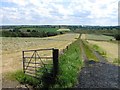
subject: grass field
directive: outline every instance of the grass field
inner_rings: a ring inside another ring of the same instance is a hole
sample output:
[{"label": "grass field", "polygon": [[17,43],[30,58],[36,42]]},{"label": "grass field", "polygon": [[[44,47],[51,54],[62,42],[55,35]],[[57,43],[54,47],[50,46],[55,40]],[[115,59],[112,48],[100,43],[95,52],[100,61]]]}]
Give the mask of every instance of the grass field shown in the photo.
[{"label": "grass field", "polygon": [[[56,81],[54,84],[53,82],[54,81],[50,79],[52,76],[51,77],[49,73],[48,75],[47,73],[46,78],[48,78],[51,80],[49,81],[48,79],[47,81],[44,79],[43,78],[40,82],[39,79],[36,79],[32,77],[26,75],[22,72],[20,71],[19,73],[19,71],[14,74],[13,72],[12,77],[16,77],[16,78],[19,82],[29,84],[36,87],[40,87],[41,89],[41,87],[52,88],[69,88],[74,87],[77,83],[78,79],[77,81],[78,74],[81,69],[83,65],[82,59],[81,56],[81,50],[79,44],[80,44],[80,40],[79,39],[77,40],[71,44],[67,50],[59,57],[59,70]],[[45,72],[41,72],[41,70],[44,70],[44,67],[43,69],[41,68],[40,72],[38,73],[43,73]],[[38,76],[41,77],[41,75]]]},{"label": "grass field", "polygon": [[[85,39],[90,40],[102,41],[115,40],[115,38],[111,36],[100,35],[94,34],[85,34]],[[84,37],[83,36],[83,38],[84,38]]]},{"label": "grass field", "polygon": [[109,62],[113,63],[115,60],[119,60],[118,57],[119,59],[118,54],[118,43],[113,43],[109,42],[110,40],[111,39],[115,41],[113,37],[109,36],[99,35],[87,34],[83,34],[81,38],[87,40],[91,45],[98,46],[102,51],[103,53],[103,50],[106,54],[106,56]]},{"label": "grass field", "polygon": [[14,38],[8,37],[8,38],[6,37],[2,38],[2,65],[3,73],[6,72],[12,71],[11,72],[22,68],[22,50],[34,49],[47,48],[58,48],[60,50],[64,49],[65,47],[77,39],[74,38],[76,38],[80,35],[78,34],[62,34],[64,35],[53,36],[55,37],[39,38]]},{"label": "grass field", "polygon": [[118,58],[118,44],[110,43],[110,42],[96,41],[92,41],[88,40],[88,42],[92,44],[97,45],[103,49],[105,52],[106,50],[107,57],[111,59],[107,59],[110,60],[110,62],[114,62],[112,61],[116,58]]}]

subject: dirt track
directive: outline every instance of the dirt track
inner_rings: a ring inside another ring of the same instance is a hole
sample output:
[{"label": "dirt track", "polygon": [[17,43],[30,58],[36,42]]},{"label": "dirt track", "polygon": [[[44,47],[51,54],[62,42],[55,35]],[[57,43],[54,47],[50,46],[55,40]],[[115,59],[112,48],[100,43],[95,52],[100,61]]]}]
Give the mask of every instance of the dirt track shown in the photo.
[{"label": "dirt track", "polygon": [[[88,58],[86,62],[86,57],[82,58],[85,59],[85,67],[83,68],[82,69],[79,75],[78,80],[79,83],[74,87],[77,88],[118,88],[120,89],[119,85],[120,81],[119,76],[120,74],[119,69],[120,71],[120,67],[118,66],[113,65],[107,62],[106,61],[103,57],[96,52],[93,54],[97,54],[95,55],[99,58],[99,62],[91,61],[88,60]],[[86,53],[81,54],[84,55],[84,54]]]},{"label": "dirt track", "polygon": [[[102,48],[102,52],[103,50],[106,54],[107,59],[108,57],[109,62],[113,63],[116,59],[119,59],[118,48],[119,44],[118,46],[119,41],[118,43],[113,43],[109,41],[111,40],[109,40],[111,37],[109,39],[107,38],[106,37],[106,36],[103,37],[99,35],[97,36],[96,34],[95,36],[93,35],[94,36],[90,35],[92,37],[90,38],[94,38],[92,39],[90,39],[89,34],[82,34],[81,39],[88,41],[91,45],[96,45],[100,47],[101,50]],[[104,40],[98,40],[102,38]]]},{"label": "dirt track", "polygon": [[94,41],[88,40],[89,43],[98,45],[100,47],[104,50],[105,50],[108,56],[109,57],[113,59],[116,58],[118,58],[118,44],[110,43],[111,42],[98,41]]}]

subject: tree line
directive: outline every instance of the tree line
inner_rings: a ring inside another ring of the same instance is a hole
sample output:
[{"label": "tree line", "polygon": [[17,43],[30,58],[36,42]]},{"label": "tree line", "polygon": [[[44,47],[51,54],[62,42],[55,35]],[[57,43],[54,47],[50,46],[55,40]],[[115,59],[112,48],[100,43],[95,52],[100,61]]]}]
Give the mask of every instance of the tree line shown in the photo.
[{"label": "tree line", "polygon": [[27,31],[22,31],[18,29],[15,30],[15,29],[11,30],[2,30],[1,32],[1,36],[4,37],[46,37],[55,36],[60,34],[64,34],[61,32],[56,32],[58,31],[54,32],[47,32],[43,31],[31,30],[28,29]]}]

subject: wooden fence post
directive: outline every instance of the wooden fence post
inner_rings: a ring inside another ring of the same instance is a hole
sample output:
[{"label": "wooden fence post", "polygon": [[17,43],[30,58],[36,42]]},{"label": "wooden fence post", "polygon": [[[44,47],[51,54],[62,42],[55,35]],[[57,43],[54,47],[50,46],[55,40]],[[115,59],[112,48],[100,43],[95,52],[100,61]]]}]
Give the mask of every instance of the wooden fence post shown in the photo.
[{"label": "wooden fence post", "polygon": [[67,45],[66,49],[68,50],[69,45],[68,47]]},{"label": "wooden fence post", "polygon": [[58,60],[59,50],[57,49],[53,49],[53,70],[54,76],[56,76],[58,72],[58,67],[59,69],[58,64]]},{"label": "wooden fence post", "polygon": [[65,51],[65,49],[63,49],[63,54]]},{"label": "wooden fence post", "polygon": [[24,55],[24,51],[22,51],[23,61],[23,71],[25,74],[25,60]]}]

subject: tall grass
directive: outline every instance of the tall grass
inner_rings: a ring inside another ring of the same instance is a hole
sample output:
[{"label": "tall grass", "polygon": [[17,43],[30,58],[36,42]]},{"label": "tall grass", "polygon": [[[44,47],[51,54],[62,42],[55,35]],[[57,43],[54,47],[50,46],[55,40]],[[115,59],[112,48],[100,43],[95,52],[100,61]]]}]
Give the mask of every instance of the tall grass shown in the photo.
[{"label": "tall grass", "polygon": [[[13,81],[13,80],[17,80],[20,84],[28,84],[32,86],[34,89],[34,87],[38,87],[38,85],[41,85],[40,81],[38,79],[34,78],[31,76],[24,74],[22,70],[18,70],[18,71],[11,73],[10,73],[8,78]],[[8,75],[8,74],[7,73],[7,75]]]},{"label": "tall grass", "polygon": [[74,42],[65,53],[65,55],[64,53],[61,57],[60,55],[59,66],[60,71],[59,69],[59,71],[57,85],[56,83],[55,87],[63,88],[66,88],[73,87],[77,82],[78,73],[80,72],[80,68],[84,65],[83,64],[81,57],[80,43],[78,39],[77,41]]},{"label": "tall grass", "polygon": [[87,57],[89,60],[98,61],[98,58],[95,56],[90,48],[91,47],[87,44],[86,43],[88,42],[84,41],[83,42],[83,47],[87,56]]},{"label": "tall grass", "polygon": [[92,48],[96,51],[101,55],[105,57],[106,57],[107,54],[106,51],[99,47],[98,45],[94,44],[95,45],[91,45],[91,49]]}]

